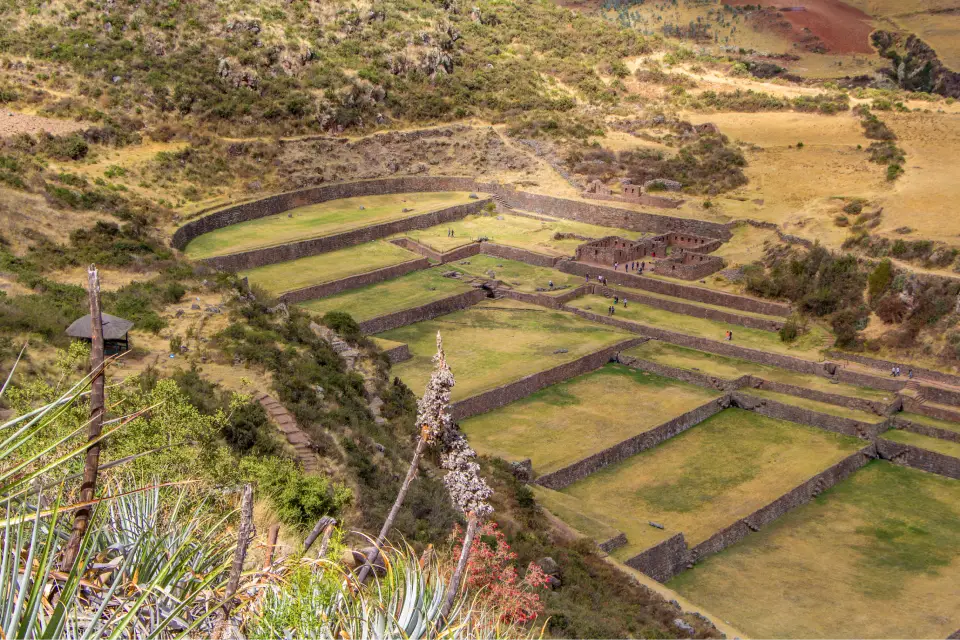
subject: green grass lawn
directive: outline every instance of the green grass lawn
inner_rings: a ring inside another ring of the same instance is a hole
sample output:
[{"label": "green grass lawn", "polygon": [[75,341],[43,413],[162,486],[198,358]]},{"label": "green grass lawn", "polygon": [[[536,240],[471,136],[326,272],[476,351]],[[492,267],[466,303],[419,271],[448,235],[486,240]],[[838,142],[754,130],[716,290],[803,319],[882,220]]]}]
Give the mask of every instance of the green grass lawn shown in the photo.
[{"label": "green grass lawn", "polygon": [[914,446],[931,451],[958,458],[960,458],[960,443],[930,437],[900,429],[891,429],[882,434],[882,438],[892,441]]},{"label": "green grass lawn", "polygon": [[665,365],[686,370],[694,371],[728,380],[732,380],[744,375],[752,375],[770,381],[803,387],[823,392],[875,401],[892,402],[896,394],[891,392],[841,383],[832,383],[827,378],[811,374],[805,374],[745,360],[708,353],[655,340],[651,340],[625,352],[625,354]]},{"label": "green grass lawn", "polygon": [[[620,559],[626,559],[664,539],[681,532],[691,546],[707,539],[713,534],[768,503],[862,447],[862,441],[817,429],[770,418],[739,409],[727,409],[689,430],[651,449],[602,470],[566,488],[561,492],[579,499],[583,512],[627,534],[628,545],[613,554]],[[649,526],[649,520],[665,525],[663,530]]]},{"label": "green grass lawn", "polygon": [[904,412],[897,415],[904,419],[913,422],[942,429],[956,432],[960,432],[960,424],[953,422],[939,419],[915,413]]},{"label": "green grass lawn", "polygon": [[[422,393],[433,368],[432,358],[436,351],[436,334],[441,331],[448,361],[456,377],[453,399],[459,400],[526,376],[573,360],[634,336],[586,321],[571,314],[509,300],[491,300],[461,311],[379,334],[379,337],[408,344],[414,358],[393,366],[393,375],[397,375],[418,395]],[[565,348],[567,353],[556,353]]]},{"label": "green grass lawn", "polygon": [[877,460],[808,503],[792,511],[718,555],[712,556],[668,582],[668,586],[756,638],[944,638],[960,628],[960,485],[958,481]]},{"label": "green grass lawn", "polygon": [[536,474],[543,474],[563,467],[645,431],[718,397],[719,393],[645,372],[640,372],[618,364],[609,364],[601,369],[547,388],[495,411],[471,418],[460,424],[477,452],[513,460],[531,458]]},{"label": "green grass lawn", "polygon": [[[198,237],[187,246],[186,253],[190,258],[198,259],[244,251],[339,233],[380,223],[413,216],[471,201],[467,192],[439,192],[435,193],[411,193],[347,198],[296,208],[286,212],[224,227]],[[413,209],[404,213],[403,208]]]},{"label": "green grass lawn", "polygon": [[[812,359],[819,358],[820,351],[828,346],[830,342],[828,334],[818,327],[813,327],[810,331],[791,343],[782,342],[777,333],[688,316],[641,304],[630,302],[626,310],[621,303],[617,308],[615,317],[619,319],[717,341],[723,341],[727,330],[733,331],[733,344],[754,349]],[[590,295],[572,301],[568,305],[605,316],[613,300],[597,295]]]},{"label": "green grass lawn", "polygon": [[752,396],[763,398],[813,411],[874,424],[884,421],[885,417],[871,413],[831,404],[762,389],[743,389],[742,392]]},{"label": "green grass lawn", "polygon": [[396,246],[386,241],[375,241],[340,250],[256,268],[243,272],[239,275],[248,277],[251,284],[261,286],[269,292],[276,294],[330,281],[418,259],[419,255]]},{"label": "green grass lawn", "polygon": [[[615,228],[604,227],[572,221],[549,218],[537,219],[507,214],[479,214],[469,216],[459,221],[422,230],[412,231],[402,234],[439,251],[447,251],[483,237],[500,244],[514,246],[553,256],[572,256],[583,240],[573,239],[558,240],[553,238],[556,233],[572,233],[587,237],[598,238],[614,235],[633,239],[643,237],[644,233]],[[446,235],[450,228],[456,233],[452,239]]]},{"label": "green grass lawn", "polygon": [[413,272],[390,281],[379,283],[348,291],[322,299],[310,301],[301,305],[309,311],[322,314],[332,311],[341,311],[349,313],[355,320],[360,321],[426,304],[444,298],[468,291],[472,288],[464,281],[452,278],[443,277],[443,273],[451,270],[445,267],[438,267]]},{"label": "green grass lawn", "polygon": [[627,287],[618,285],[614,285],[615,289],[647,296],[653,298],[682,303],[702,308],[727,312],[749,317],[767,320],[772,320],[781,323],[786,322],[785,318],[778,316],[774,316],[740,310],[720,305],[709,304],[687,299],[656,293],[646,290]]},{"label": "green grass lawn", "polygon": [[578,286],[584,283],[584,278],[546,267],[538,267],[522,262],[485,255],[476,255],[449,266],[468,274],[486,278],[490,278],[490,272],[495,273],[495,278],[509,284],[514,290],[530,293],[536,293],[538,288],[548,289],[542,293],[550,294],[549,287],[549,282],[553,282],[555,287],[569,287],[554,293],[562,293],[569,292],[569,288]]},{"label": "green grass lawn", "polygon": [[565,523],[581,534],[599,542],[604,542],[616,536],[621,532],[606,523],[581,511],[579,500],[563,493],[535,485],[530,485],[539,504],[561,519]]}]

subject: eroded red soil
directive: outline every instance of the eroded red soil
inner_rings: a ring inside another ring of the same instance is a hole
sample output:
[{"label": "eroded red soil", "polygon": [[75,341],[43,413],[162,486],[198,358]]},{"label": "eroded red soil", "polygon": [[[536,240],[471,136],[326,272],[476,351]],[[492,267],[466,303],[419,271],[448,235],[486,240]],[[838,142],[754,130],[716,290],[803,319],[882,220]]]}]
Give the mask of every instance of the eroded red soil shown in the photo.
[{"label": "eroded red soil", "polygon": [[[873,29],[869,15],[839,0],[785,0],[772,6],[780,10],[775,13],[765,11],[770,28],[776,29],[778,24],[788,23],[790,28],[783,30],[785,35],[795,42],[800,43],[809,50],[816,50],[817,38],[826,52],[840,54],[864,53],[868,54],[875,53],[869,42],[869,35]],[[735,6],[754,4],[757,0],[723,0],[725,4]]]}]

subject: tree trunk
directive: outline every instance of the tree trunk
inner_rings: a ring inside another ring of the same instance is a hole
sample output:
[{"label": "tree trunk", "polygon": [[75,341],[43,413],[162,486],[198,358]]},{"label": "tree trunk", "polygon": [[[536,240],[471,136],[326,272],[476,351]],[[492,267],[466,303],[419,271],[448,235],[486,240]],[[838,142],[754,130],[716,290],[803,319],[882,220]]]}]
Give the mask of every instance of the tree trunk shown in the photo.
[{"label": "tree trunk", "polygon": [[416,475],[419,463],[426,445],[425,434],[421,433],[408,472],[394,503],[374,544],[374,548],[368,555],[358,577],[358,581],[362,584],[367,578],[372,569],[373,563],[377,560],[379,553],[394,522],[411,484]]},{"label": "tree trunk", "polygon": [[254,501],[254,493],[252,484],[245,484],[241,500],[241,517],[238,535],[237,545],[226,585],[224,599],[222,607],[222,619],[216,630],[215,637],[222,638],[229,623],[233,597],[238,588],[247,550],[254,533],[253,515]]},{"label": "tree trunk", "polygon": [[263,565],[263,569],[267,571],[273,563],[273,558],[275,553],[280,526],[279,524],[275,524],[269,527],[266,554]]},{"label": "tree trunk", "polygon": [[451,578],[443,607],[441,611],[441,619],[446,620],[450,612],[459,589],[470,553],[472,549],[472,545],[479,523],[478,518],[471,516],[468,521],[467,528],[464,537],[463,544],[456,568]]},{"label": "tree trunk", "polygon": [[[91,370],[92,374],[90,402],[90,419],[87,431],[88,441],[96,440],[101,436],[105,404],[104,393],[105,382],[104,371],[104,344],[102,318],[100,303],[100,285],[99,276],[95,264],[88,267],[88,288],[91,322]],[[83,537],[88,529],[92,508],[88,506],[77,510],[74,519],[71,535],[67,542],[61,564],[61,570],[69,572],[75,563]],[[95,494],[101,446],[101,442],[96,442],[87,447],[79,499],[80,502],[87,502],[93,499]]]},{"label": "tree trunk", "polygon": [[303,553],[305,555],[312,545],[321,534],[326,535],[326,531],[331,527],[335,525],[337,520],[329,516],[322,516],[318,521],[313,529],[304,542]]}]

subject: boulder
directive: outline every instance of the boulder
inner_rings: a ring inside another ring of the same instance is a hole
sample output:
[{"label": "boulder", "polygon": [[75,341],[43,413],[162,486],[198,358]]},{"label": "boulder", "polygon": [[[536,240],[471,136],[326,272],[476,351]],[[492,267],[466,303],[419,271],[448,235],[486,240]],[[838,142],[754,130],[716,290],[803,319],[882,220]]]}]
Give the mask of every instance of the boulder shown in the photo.
[{"label": "boulder", "polygon": [[560,576],[561,574],[560,568],[557,562],[551,557],[544,557],[536,561],[536,564],[540,566],[544,573],[551,576]]}]

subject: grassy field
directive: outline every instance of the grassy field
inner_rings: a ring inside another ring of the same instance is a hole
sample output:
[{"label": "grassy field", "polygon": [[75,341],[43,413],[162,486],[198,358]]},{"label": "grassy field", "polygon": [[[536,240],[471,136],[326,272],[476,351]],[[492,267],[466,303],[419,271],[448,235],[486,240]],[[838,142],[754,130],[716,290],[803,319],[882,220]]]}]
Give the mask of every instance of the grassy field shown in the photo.
[{"label": "grassy field", "polygon": [[960,432],[960,424],[923,415],[906,412],[898,414],[903,418],[910,421],[942,429],[956,432]]},{"label": "grassy field", "polygon": [[725,306],[709,304],[683,298],[661,294],[642,289],[638,289],[616,285],[616,289],[639,294],[663,300],[683,303],[689,305],[706,309],[717,310],[760,319],[772,320],[783,323],[786,318],[781,317],[734,309]]},{"label": "grassy field", "polygon": [[221,228],[196,238],[188,245],[186,252],[189,257],[197,259],[288,243],[337,233],[421,214],[470,201],[468,192],[442,192],[438,193],[413,193],[347,198],[296,208],[286,212]]},{"label": "grassy field", "polygon": [[[490,278],[492,273],[495,278],[508,284],[514,289],[521,292],[536,293],[538,288],[548,289],[541,293],[550,294],[548,284],[552,281],[555,287],[575,287],[584,283],[584,278],[562,272],[551,268],[534,266],[527,263],[484,255],[477,255],[449,266],[468,274],[486,278]],[[568,288],[553,293],[561,293],[568,292]]]},{"label": "grassy field", "polygon": [[891,429],[883,434],[883,438],[892,441],[914,446],[945,455],[960,458],[960,443],[930,437],[900,429]]},{"label": "grassy field", "polygon": [[943,638],[960,628],[960,490],[960,482],[877,460],[826,492],[721,553],[711,557],[669,582],[669,586],[755,637],[800,638]]},{"label": "grassy field", "polygon": [[[553,256],[572,256],[583,240],[573,239],[558,240],[553,238],[556,233],[574,233],[586,237],[599,238],[611,235],[617,235],[633,239],[643,236],[643,233],[551,218],[536,219],[506,214],[490,215],[473,215],[452,223],[402,234],[440,251],[447,251],[482,237],[496,243],[514,246]],[[446,235],[450,228],[456,233],[452,239]]]},{"label": "grassy field", "polygon": [[[818,327],[812,327],[810,331],[792,343],[783,343],[777,333],[760,330],[704,319],[683,315],[636,303],[630,303],[625,310],[622,305],[617,307],[615,318],[704,338],[720,341],[724,340],[726,331],[732,331],[735,345],[766,351],[808,358],[818,359],[820,351],[828,346],[828,334]],[[571,306],[604,315],[613,301],[598,295],[589,295],[570,302]]]},{"label": "grassy field", "polygon": [[743,391],[752,396],[759,397],[813,411],[874,424],[878,423],[886,419],[882,416],[836,405],[763,389],[747,389]]},{"label": "grassy field", "polygon": [[392,280],[348,291],[322,299],[310,301],[301,305],[307,310],[320,314],[332,311],[343,311],[349,313],[356,321],[362,321],[382,315],[419,306],[447,297],[470,290],[470,285],[458,279],[444,277],[442,274],[449,271],[445,266],[413,272]]},{"label": "grassy field", "polygon": [[672,367],[699,372],[708,375],[730,380],[746,375],[752,375],[770,381],[799,386],[828,393],[892,403],[895,394],[881,390],[840,383],[832,383],[826,378],[811,374],[805,374],[740,359],[723,356],[678,346],[660,341],[651,340],[629,350],[625,354]]},{"label": "grassy field", "polygon": [[[662,444],[594,474],[564,489],[563,493],[579,499],[584,512],[628,534],[628,545],[614,553],[619,558],[627,558],[670,536],[682,531],[689,544],[698,544],[716,532],[773,500],[863,446],[858,440],[737,409],[728,409]],[[649,520],[665,525],[663,530],[650,527]]]},{"label": "grassy field", "polygon": [[601,369],[550,387],[500,409],[465,420],[461,425],[477,452],[513,460],[530,458],[537,474],[553,471],[650,429],[717,397],[719,393],[615,364],[609,364]]},{"label": "grassy field", "polygon": [[261,286],[269,292],[276,294],[338,279],[418,259],[418,255],[385,241],[375,241],[340,250],[261,267],[242,272],[240,275],[248,277],[251,284]]},{"label": "grassy field", "polygon": [[[393,366],[393,374],[399,376],[417,395],[422,392],[431,372],[437,332],[441,331],[448,360],[457,380],[452,397],[459,400],[528,375],[565,363],[602,348],[633,337],[627,334],[586,321],[570,314],[508,300],[487,301],[466,310],[382,333],[379,337],[408,344],[414,358]],[[565,348],[566,353],[556,353]]]}]

